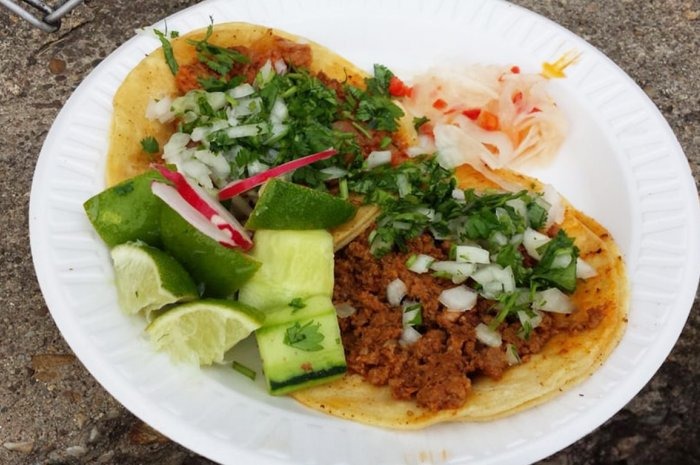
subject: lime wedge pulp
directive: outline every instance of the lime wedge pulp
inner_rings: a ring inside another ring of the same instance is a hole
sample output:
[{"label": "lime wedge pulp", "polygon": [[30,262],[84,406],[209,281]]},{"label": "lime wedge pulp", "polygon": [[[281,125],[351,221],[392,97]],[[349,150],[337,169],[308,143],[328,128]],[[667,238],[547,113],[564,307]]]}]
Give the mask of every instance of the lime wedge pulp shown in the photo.
[{"label": "lime wedge pulp", "polygon": [[161,308],[166,305],[182,301],[192,300],[198,297],[197,287],[192,279],[181,265],[172,257],[164,252],[141,242],[132,242],[116,246],[110,251],[114,265],[115,277],[119,303],[124,312],[128,314],[135,314],[141,311],[148,313]]},{"label": "lime wedge pulp", "polygon": [[146,329],[156,349],[167,352],[174,361],[206,365],[223,362],[225,353],[237,343],[248,336],[262,325],[264,317],[259,311],[235,301],[211,299],[204,299],[175,306],[158,315]]}]

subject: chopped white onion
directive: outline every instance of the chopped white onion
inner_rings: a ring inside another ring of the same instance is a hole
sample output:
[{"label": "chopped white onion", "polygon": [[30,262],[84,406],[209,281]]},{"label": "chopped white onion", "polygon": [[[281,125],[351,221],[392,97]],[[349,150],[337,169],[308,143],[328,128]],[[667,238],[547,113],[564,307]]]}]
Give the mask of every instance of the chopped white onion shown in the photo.
[{"label": "chopped white onion", "polygon": [[264,126],[261,124],[249,124],[247,125],[237,126],[229,128],[226,132],[227,136],[231,138],[251,137],[260,134],[264,130]]},{"label": "chopped white onion", "polygon": [[435,210],[430,208],[425,207],[421,207],[414,210],[418,213],[422,214],[430,221],[432,221],[435,217]]},{"label": "chopped white onion", "polygon": [[399,197],[402,198],[411,193],[412,188],[406,175],[404,174],[398,174],[396,180],[398,191]]},{"label": "chopped white onion", "polygon": [[516,233],[510,238],[509,243],[513,245],[518,246],[523,242],[524,235],[521,233]]},{"label": "chopped white onion", "polygon": [[400,305],[401,301],[406,294],[407,290],[407,286],[402,280],[397,278],[390,283],[387,287],[387,299],[390,304],[394,306]]},{"label": "chopped white onion", "polygon": [[435,261],[429,267],[434,271],[447,274],[451,276],[463,276],[467,277],[476,271],[476,265],[472,263],[462,263],[455,261]]},{"label": "chopped white onion", "polygon": [[246,116],[257,114],[262,110],[263,106],[263,100],[259,97],[254,97],[250,98],[244,98],[238,101],[238,105],[232,107],[227,110],[227,115],[229,119],[236,119],[241,117]]},{"label": "chopped white onion", "polygon": [[490,298],[494,298],[499,294],[503,292],[511,292],[515,290],[515,281],[511,266],[504,268],[496,264],[490,264],[481,268],[471,275],[471,278],[483,286],[481,293],[484,297]]},{"label": "chopped white onion", "polygon": [[422,305],[418,302],[412,301],[408,301],[403,304],[402,324],[404,327],[409,326],[415,326],[416,322],[418,318],[418,322],[422,321]]},{"label": "chopped white onion", "polygon": [[568,314],[573,312],[574,306],[569,297],[557,288],[551,288],[536,293],[532,305],[532,309],[556,313]]},{"label": "chopped white onion", "polygon": [[519,198],[506,201],[506,205],[511,206],[517,214],[525,219],[526,223],[528,223],[527,207],[524,201]]},{"label": "chopped white onion", "polygon": [[246,165],[249,176],[253,176],[268,170],[271,167],[257,160],[254,160]]},{"label": "chopped white onion", "polygon": [[174,112],[171,111],[172,99],[169,95],[158,100],[152,99],[148,102],[145,117],[150,120],[157,120],[161,123],[166,123],[172,120],[175,116]]},{"label": "chopped white onion", "polygon": [[276,73],[281,75],[286,73],[286,72],[288,68],[286,62],[282,59],[281,58],[276,60],[275,61],[273,65],[276,72]]},{"label": "chopped white onion", "polygon": [[458,189],[453,189],[451,195],[453,199],[463,201],[465,200],[465,194],[464,190]]},{"label": "chopped white onion", "polygon": [[456,257],[456,261],[461,262],[480,264],[490,264],[489,251],[477,246],[459,245],[455,247]]},{"label": "chopped white onion", "polygon": [[255,79],[256,83],[261,88],[265,86],[272,78],[274,76],[275,72],[270,59],[268,59],[263,66],[259,69],[258,74]]},{"label": "chopped white onion", "polygon": [[438,301],[446,307],[448,311],[462,312],[474,308],[477,302],[477,293],[463,285],[454,288],[443,290],[440,295]]},{"label": "chopped white onion", "polygon": [[426,149],[420,146],[413,146],[406,149],[406,153],[409,158],[413,158],[417,157],[426,153]]},{"label": "chopped white onion", "polygon": [[538,253],[537,249],[551,240],[548,236],[528,227],[523,234],[523,245],[530,256],[540,261],[541,257],[539,253]]},{"label": "chopped white onion", "polygon": [[548,184],[544,186],[543,194],[543,198],[550,206],[544,227],[546,229],[555,224],[561,224],[564,219],[565,209],[560,194],[556,191],[552,185]]},{"label": "chopped white onion", "polygon": [[407,260],[406,265],[409,270],[415,273],[421,274],[429,271],[431,265],[435,260],[434,258],[428,255],[422,254],[417,255],[413,255]]},{"label": "chopped white onion", "polygon": [[287,106],[282,98],[278,97],[275,101],[270,111],[270,120],[274,123],[280,123],[284,121],[288,118],[288,110]]},{"label": "chopped white onion", "polygon": [[523,310],[516,313],[523,327],[529,326],[529,327],[534,329],[540,325],[543,319],[543,315],[541,311],[535,310],[527,311]]},{"label": "chopped white onion", "polygon": [[382,151],[371,151],[366,160],[368,169],[372,169],[378,166],[390,163],[391,161],[391,151],[387,150]]},{"label": "chopped white onion", "polygon": [[221,109],[226,105],[226,96],[224,92],[206,92],[206,98],[207,102],[215,112]]},{"label": "chopped white onion", "polygon": [[521,363],[521,359],[518,353],[516,346],[512,344],[506,344],[505,358],[509,366],[517,365]]},{"label": "chopped white onion", "polygon": [[227,91],[227,94],[231,97],[235,99],[239,99],[254,94],[255,90],[252,85],[247,83],[243,83]]},{"label": "chopped white onion", "polygon": [[332,166],[330,167],[324,168],[320,170],[325,176],[325,180],[331,180],[340,178],[345,176],[349,173],[347,170],[336,166]]},{"label": "chopped white onion", "polygon": [[500,347],[502,343],[502,338],[500,333],[491,329],[487,325],[483,323],[479,323],[475,328],[476,336],[477,340],[486,345],[490,347]]},{"label": "chopped white onion", "polygon": [[552,261],[551,268],[554,269],[561,269],[565,268],[570,265],[573,259],[571,254],[562,254],[556,255]]},{"label": "chopped white onion", "polygon": [[346,302],[335,305],[336,314],[340,318],[346,318],[354,314],[356,311],[355,307]]},{"label": "chopped white onion", "polygon": [[423,336],[411,326],[404,326],[399,342],[400,346],[409,346],[413,344],[419,340]]},{"label": "chopped white onion", "polygon": [[584,279],[588,279],[597,275],[597,272],[595,268],[587,262],[579,257],[577,259],[576,270],[576,274],[577,278]]},{"label": "chopped white onion", "polygon": [[508,239],[506,235],[500,231],[496,231],[491,234],[490,239],[491,241],[500,246],[504,246],[508,244]]},{"label": "chopped white onion", "polygon": [[208,150],[196,150],[194,153],[194,157],[209,167],[214,178],[220,182],[224,182],[230,173],[231,166],[226,159],[221,155],[215,154]]}]

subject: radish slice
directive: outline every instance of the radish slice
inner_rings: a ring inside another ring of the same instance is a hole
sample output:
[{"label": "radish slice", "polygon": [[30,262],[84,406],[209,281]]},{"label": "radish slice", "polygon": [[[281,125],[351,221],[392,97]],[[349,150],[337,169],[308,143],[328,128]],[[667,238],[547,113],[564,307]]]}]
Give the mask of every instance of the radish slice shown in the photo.
[{"label": "radish slice", "polygon": [[316,162],[330,158],[338,153],[335,149],[330,148],[321,152],[293,160],[245,179],[233,181],[219,191],[219,200],[226,200],[258,186],[262,184],[270,178],[276,177]]},{"label": "radish slice", "polygon": [[[236,220],[234,216],[200,187],[192,183],[180,173],[171,171],[164,167],[156,165],[155,168],[159,170],[164,177],[174,183],[176,191],[180,198],[195,210],[216,228],[223,232],[230,239],[226,241],[218,240],[224,245],[232,247],[239,247],[245,250],[251,249],[253,243],[241,224]],[[167,199],[161,198],[171,207],[187,219],[185,215]],[[173,197],[168,198],[178,200]]]}]

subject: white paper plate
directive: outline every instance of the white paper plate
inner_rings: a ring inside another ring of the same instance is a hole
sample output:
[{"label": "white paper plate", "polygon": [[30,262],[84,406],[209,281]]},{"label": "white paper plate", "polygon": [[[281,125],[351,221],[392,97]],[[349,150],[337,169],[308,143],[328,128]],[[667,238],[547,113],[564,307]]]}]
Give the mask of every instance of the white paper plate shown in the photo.
[{"label": "white paper plate", "polygon": [[[632,288],[629,326],[622,342],[607,363],[586,382],[546,404],[506,419],[482,424],[446,424],[416,432],[394,432],[365,426],[307,411],[289,399],[269,397],[261,386],[227,369],[197,370],[172,366],[165,356],[153,352],[142,334],[143,320],[124,316],[117,307],[108,251],[93,231],[82,209],[82,202],[104,188],[104,172],[112,96],[126,75],[159,42],[147,36],[134,37],[112,54],[89,75],[65,105],[47,137],[36,168],[30,204],[30,237],[36,272],[49,309],[67,342],[96,379],[133,413],[174,440],[203,455],[225,464],[294,463],[314,464],[525,463],[540,459],[574,442],[608,419],[637,393],[663,362],[679,335],[691,306],[700,273],[698,198],[686,159],[666,122],[642,91],[605,56],[566,30],[530,12],[500,1],[363,1],[215,0],[195,6],[167,19],[169,29],[183,32],[208,25],[210,15],[217,21],[248,21],[277,27],[319,41],[367,69],[382,62],[405,78],[434,64],[477,62],[520,65],[524,70],[538,70],[541,63],[573,48],[583,53],[580,63],[570,70],[568,79],[552,83],[552,91],[571,122],[571,131],[559,157],[550,167],[530,172],[557,187],[575,205],[604,224],[617,238],[626,259]],[[254,356],[250,347],[241,348],[243,358]]]}]

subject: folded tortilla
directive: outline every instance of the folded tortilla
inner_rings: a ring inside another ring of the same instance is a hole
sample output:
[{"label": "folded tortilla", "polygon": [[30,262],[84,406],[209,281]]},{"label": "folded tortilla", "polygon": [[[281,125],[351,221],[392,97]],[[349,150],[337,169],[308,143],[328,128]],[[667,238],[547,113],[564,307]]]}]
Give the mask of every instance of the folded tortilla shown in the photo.
[{"label": "folded tortilla", "polygon": [[[611,235],[599,224],[565,201],[565,218],[561,226],[574,241],[580,252],[580,256],[596,269],[597,275],[586,280],[578,280],[576,292],[570,297],[576,308],[571,319],[595,306],[604,316],[597,327],[576,333],[560,333],[551,338],[540,353],[535,354],[526,362],[508,369],[500,380],[496,380],[483,376],[472,379],[472,391],[463,407],[455,409],[432,411],[417,407],[415,403],[393,399],[389,388],[373,386],[354,373],[335,382],[292,393],[293,397],[308,407],[334,415],[372,425],[401,429],[416,429],[447,421],[487,421],[511,415],[542,403],[587,379],[604,363],[622,337],[627,319],[628,286],[622,257]],[[477,190],[498,189],[498,186],[470,167],[466,165],[459,168],[456,173],[461,189],[472,188]],[[497,175],[528,190],[543,191],[543,185],[534,179],[501,169]]]}]

